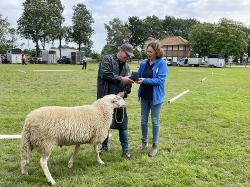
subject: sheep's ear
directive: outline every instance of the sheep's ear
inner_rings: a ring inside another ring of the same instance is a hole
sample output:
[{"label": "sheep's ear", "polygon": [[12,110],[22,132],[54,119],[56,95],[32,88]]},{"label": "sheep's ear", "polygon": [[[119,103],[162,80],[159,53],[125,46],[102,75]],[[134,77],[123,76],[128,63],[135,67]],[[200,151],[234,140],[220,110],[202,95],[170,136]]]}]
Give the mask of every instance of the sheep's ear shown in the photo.
[{"label": "sheep's ear", "polygon": [[113,103],[117,103],[119,101],[120,97],[116,95],[113,99],[112,102]]},{"label": "sheep's ear", "polygon": [[117,101],[121,99],[121,97],[117,95],[116,96],[115,98]]}]

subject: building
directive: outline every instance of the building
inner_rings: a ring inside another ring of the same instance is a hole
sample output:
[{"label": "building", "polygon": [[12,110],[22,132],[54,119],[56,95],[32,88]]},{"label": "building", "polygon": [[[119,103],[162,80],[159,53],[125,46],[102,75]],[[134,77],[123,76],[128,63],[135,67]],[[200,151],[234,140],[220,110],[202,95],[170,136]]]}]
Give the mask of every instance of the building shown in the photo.
[{"label": "building", "polygon": [[59,63],[74,64],[81,64],[81,62],[85,57],[85,55],[83,51],[78,51],[78,49],[66,48],[61,48],[61,59],[59,59],[60,57],[60,50],[57,48],[53,48],[50,50],[52,55],[52,50],[54,55],[55,54],[57,60],[59,60]]},{"label": "building", "polygon": [[185,39],[180,36],[174,36],[172,37],[168,37],[164,39],[160,40],[161,46],[162,44],[162,48],[164,51],[164,56],[166,56],[168,60],[170,60],[173,62],[177,62],[178,59],[184,58],[188,58],[190,55],[190,43]]},{"label": "building", "polygon": [[[73,52],[77,52],[78,50],[77,49],[67,48],[61,48],[61,57],[67,58],[71,59],[71,53]],[[58,60],[60,57],[60,50],[57,48],[51,48],[50,50],[56,51],[56,56]]]}]

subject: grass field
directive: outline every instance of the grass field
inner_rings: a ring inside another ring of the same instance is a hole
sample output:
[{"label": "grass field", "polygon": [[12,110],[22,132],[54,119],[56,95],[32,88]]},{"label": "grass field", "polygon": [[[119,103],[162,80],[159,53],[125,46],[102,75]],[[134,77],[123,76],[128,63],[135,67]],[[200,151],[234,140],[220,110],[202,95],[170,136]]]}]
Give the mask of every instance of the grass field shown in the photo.
[{"label": "grass field", "polygon": [[[121,158],[121,149],[117,131],[112,130],[112,137],[110,143],[110,151],[102,156],[105,166],[97,165],[93,148],[89,145],[83,145],[72,170],[67,168],[67,163],[73,147],[59,147],[55,149],[48,163],[51,173],[59,186],[103,186],[107,187],[114,186],[163,186],[250,186],[250,72],[250,68],[225,68],[221,69],[205,68],[170,67],[167,82],[167,91],[166,100],[188,89],[191,91],[172,104],[164,103],[161,115],[161,126],[159,148],[159,155],[153,159],[147,156],[147,151],[139,152],[136,148],[140,141],[140,106],[138,102],[137,93],[138,86],[134,85],[127,101],[129,120],[129,131],[130,149],[134,160],[128,161]],[[21,130],[26,115],[32,110],[41,106],[51,105],[70,106],[89,104],[96,100],[96,86],[97,64],[89,64],[86,71],[82,71],[79,65],[0,65],[0,134],[19,134]],[[20,171],[20,157],[19,148],[20,140],[0,140],[0,186],[24,186],[47,186],[47,182],[39,163],[39,154],[34,151],[32,161],[29,168],[30,176],[21,176]],[[33,71],[35,70],[74,70],[72,71]],[[137,70],[137,64],[131,64],[131,70]],[[149,137],[152,138],[151,123]],[[204,82],[200,82],[204,77],[208,78]]]}]

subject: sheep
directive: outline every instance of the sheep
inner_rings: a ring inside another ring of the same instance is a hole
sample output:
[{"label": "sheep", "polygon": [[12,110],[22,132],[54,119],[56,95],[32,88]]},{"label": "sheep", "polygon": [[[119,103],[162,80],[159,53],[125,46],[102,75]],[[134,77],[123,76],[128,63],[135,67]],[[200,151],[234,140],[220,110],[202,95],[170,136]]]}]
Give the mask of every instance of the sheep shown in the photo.
[{"label": "sheep", "polygon": [[73,163],[81,144],[90,144],[94,145],[98,163],[104,164],[100,157],[99,153],[98,144],[102,143],[108,134],[108,131],[112,122],[112,117],[114,109],[115,108],[125,107],[125,102],[122,97],[112,94],[111,95],[107,95],[90,105],[71,107],[48,106],[39,108],[34,110],[27,115],[24,126],[23,127],[21,143],[21,173],[24,175],[28,175],[27,167],[31,159],[31,151],[36,148],[41,155],[40,164],[47,179],[49,185],[54,185],[55,181],[52,177],[48,168],[47,162],[54,147],[58,145],[60,146],[67,145],[65,146],[76,145],[68,163],[69,168],[73,167]]}]

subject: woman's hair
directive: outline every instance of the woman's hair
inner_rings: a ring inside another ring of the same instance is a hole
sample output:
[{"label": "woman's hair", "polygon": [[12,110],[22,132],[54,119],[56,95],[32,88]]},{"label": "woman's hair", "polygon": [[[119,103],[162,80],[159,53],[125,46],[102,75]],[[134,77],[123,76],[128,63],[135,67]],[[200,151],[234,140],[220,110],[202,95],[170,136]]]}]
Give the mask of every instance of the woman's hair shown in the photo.
[{"label": "woman's hair", "polygon": [[146,51],[149,46],[153,48],[153,49],[156,53],[156,58],[161,58],[163,55],[163,51],[161,47],[161,45],[159,41],[160,40],[156,40],[152,38],[150,38],[145,44],[144,46],[145,50]]}]

